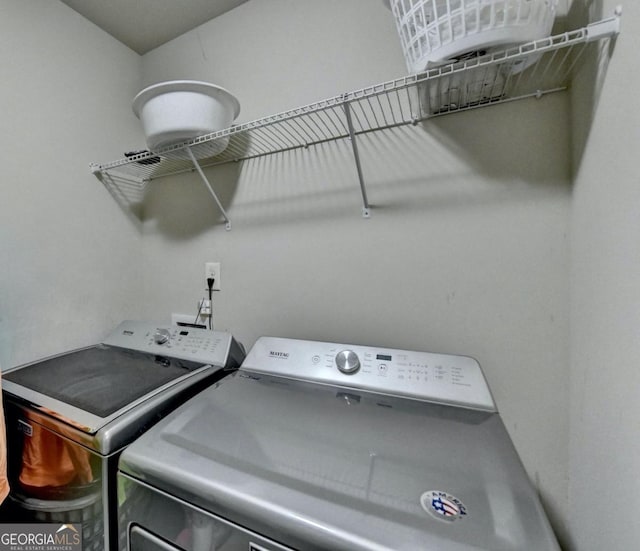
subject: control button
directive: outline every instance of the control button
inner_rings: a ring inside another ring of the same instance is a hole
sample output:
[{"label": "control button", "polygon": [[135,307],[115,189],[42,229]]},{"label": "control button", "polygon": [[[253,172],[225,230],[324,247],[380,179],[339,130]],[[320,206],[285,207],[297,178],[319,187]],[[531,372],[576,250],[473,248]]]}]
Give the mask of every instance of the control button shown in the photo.
[{"label": "control button", "polygon": [[356,353],[350,350],[343,350],[336,355],[335,360],[337,366],[339,371],[346,374],[353,374],[357,372],[360,368],[360,362],[358,357]]},{"label": "control button", "polygon": [[319,363],[321,359],[319,355],[314,355],[312,358],[312,362],[313,364],[317,364]]},{"label": "control button", "polygon": [[154,341],[156,344],[161,345],[167,343],[170,339],[170,334],[168,330],[164,329],[157,329],[154,335]]}]

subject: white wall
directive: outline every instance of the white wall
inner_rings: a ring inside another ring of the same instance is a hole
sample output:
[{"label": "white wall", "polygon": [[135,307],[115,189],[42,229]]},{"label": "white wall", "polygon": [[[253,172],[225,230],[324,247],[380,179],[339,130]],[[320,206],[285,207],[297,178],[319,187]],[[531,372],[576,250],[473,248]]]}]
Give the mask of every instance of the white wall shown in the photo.
[{"label": "white wall", "polygon": [[[576,83],[573,90],[576,172],[572,210],[571,329],[571,418],[570,474],[571,548],[579,551],[637,549],[640,545],[640,524],[636,516],[640,508],[640,398],[640,342],[638,330],[640,326],[640,183],[637,170],[640,139],[640,111],[632,98],[635,85],[640,83],[638,56],[640,49],[640,3],[624,2],[622,29],[608,67],[603,63],[587,66],[586,77]],[[611,16],[618,1],[589,2],[589,16]],[[579,4],[574,10],[580,15],[584,14]]]},{"label": "white wall", "polygon": [[[195,313],[197,300],[204,295],[204,261],[222,261],[222,291],[214,298],[216,326],[234,331],[249,347],[260,334],[313,338],[474,355],[484,367],[507,426],[561,538],[566,537],[568,457],[568,310],[570,167],[568,94],[556,95],[435,119],[421,126],[368,137],[359,141],[372,209],[371,220],[361,219],[358,185],[348,143],[333,144],[207,171],[229,211],[234,229],[227,233],[204,186],[193,175],[163,180],[153,184],[145,203],[142,263],[145,276],[143,316],[168,319],[171,312]],[[242,105],[241,121],[246,121],[405,74],[405,69],[391,14],[380,3],[369,0],[271,0],[267,2],[253,0],[142,57],[142,84],[187,77],[218,83],[236,94]]]},{"label": "white wall", "polygon": [[89,170],[89,163],[122,157],[124,144],[137,142],[141,131],[130,109],[131,98],[139,88],[139,57],[63,4],[52,0],[2,0],[0,7],[0,31],[2,131],[0,137],[2,164],[0,204],[0,362],[4,368],[99,340],[121,318],[140,315],[137,306],[140,289],[137,260],[141,237],[140,228],[121,210]]}]

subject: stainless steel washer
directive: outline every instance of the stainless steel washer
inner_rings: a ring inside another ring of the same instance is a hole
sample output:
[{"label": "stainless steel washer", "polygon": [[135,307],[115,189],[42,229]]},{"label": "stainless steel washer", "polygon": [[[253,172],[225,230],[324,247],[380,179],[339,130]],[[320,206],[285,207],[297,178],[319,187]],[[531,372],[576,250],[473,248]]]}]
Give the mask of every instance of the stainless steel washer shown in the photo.
[{"label": "stainless steel washer", "polygon": [[121,544],[129,550],[250,551],[297,549],[308,551],[523,550],[555,550],[559,549],[545,514],[505,429],[477,361],[467,357],[276,338],[260,338],[238,371],[189,400],[124,451],[119,463]]},{"label": "stainless steel washer", "polygon": [[230,334],[199,329],[158,326],[150,323],[127,321],[120,324],[103,343],[14,368],[3,373],[3,390],[7,425],[9,475],[12,490],[10,496],[12,521],[81,523],[83,528],[83,550],[117,549],[117,502],[116,479],[117,461],[122,449],[167,413],[196,393],[239,366],[244,357],[241,348]]}]

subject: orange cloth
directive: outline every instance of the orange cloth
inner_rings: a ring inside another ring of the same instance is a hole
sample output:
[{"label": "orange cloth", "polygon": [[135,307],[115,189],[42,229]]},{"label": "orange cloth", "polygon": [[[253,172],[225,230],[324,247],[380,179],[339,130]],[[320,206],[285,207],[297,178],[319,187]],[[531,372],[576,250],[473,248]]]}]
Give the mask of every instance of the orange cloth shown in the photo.
[{"label": "orange cloth", "polygon": [[32,435],[25,437],[22,456],[22,467],[19,477],[20,482],[26,486],[37,487],[60,487],[71,483],[76,484],[86,484],[93,481],[93,476],[90,464],[90,453],[79,445],[70,443],[62,437],[43,428],[38,423],[32,423]]},{"label": "orange cloth", "polygon": [[[0,503],[2,503],[9,493],[9,485],[7,475],[7,445],[4,412],[2,401],[1,381],[0,383]],[[0,380],[1,378],[1,370],[0,372]]]}]

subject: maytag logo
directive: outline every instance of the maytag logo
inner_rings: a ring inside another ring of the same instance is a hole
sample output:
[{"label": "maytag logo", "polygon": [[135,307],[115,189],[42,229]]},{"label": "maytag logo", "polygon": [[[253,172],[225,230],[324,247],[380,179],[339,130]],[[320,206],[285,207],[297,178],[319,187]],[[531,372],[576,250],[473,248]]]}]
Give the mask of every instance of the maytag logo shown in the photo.
[{"label": "maytag logo", "polygon": [[81,525],[69,524],[0,524],[0,551],[82,551],[82,538]]},{"label": "maytag logo", "polygon": [[269,356],[273,358],[286,359],[290,358],[289,357],[289,353],[285,352],[275,351],[270,351]]}]

